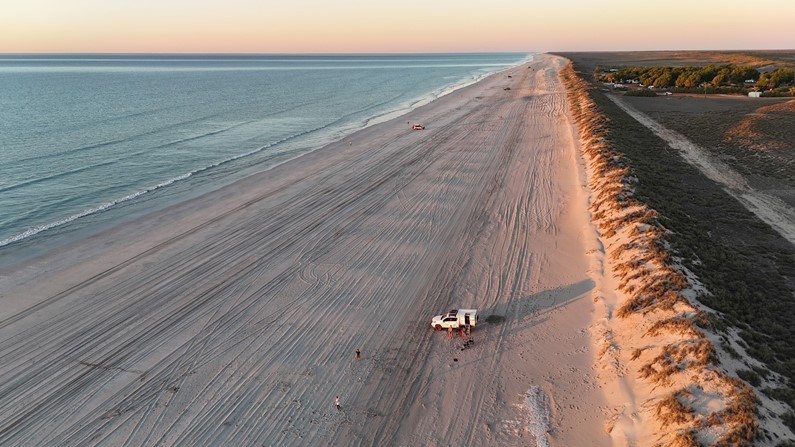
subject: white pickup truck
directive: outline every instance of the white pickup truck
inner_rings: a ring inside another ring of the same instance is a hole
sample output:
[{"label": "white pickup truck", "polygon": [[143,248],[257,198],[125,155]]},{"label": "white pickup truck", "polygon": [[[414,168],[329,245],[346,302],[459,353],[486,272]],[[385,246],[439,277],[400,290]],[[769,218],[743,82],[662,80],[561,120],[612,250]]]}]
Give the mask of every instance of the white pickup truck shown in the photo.
[{"label": "white pickup truck", "polygon": [[435,316],[432,318],[431,325],[437,331],[450,328],[456,329],[460,327],[469,325],[472,327],[476,326],[477,322],[477,309],[454,309],[445,314]]}]

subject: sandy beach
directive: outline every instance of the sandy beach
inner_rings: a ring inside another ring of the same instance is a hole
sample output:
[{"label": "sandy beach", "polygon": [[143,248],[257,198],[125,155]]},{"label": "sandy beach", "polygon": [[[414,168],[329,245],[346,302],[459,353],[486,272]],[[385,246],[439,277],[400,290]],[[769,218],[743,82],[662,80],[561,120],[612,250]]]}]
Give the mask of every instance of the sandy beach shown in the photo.
[{"label": "sandy beach", "polygon": [[[567,60],[543,54],[531,61],[456,91],[402,117],[364,129],[329,146],[209,194],[112,229],[0,273],[0,446],[302,445],[474,445],[593,446],[612,445],[604,424],[611,410],[596,369],[591,329],[602,277],[602,250],[588,212],[589,194],[576,131],[558,75]],[[477,308],[481,312],[472,347],[462,350],[462,340],[431,329],[430,318],[451,308]],[[426,125],[425,131],[411,131],[414,122]]]}]

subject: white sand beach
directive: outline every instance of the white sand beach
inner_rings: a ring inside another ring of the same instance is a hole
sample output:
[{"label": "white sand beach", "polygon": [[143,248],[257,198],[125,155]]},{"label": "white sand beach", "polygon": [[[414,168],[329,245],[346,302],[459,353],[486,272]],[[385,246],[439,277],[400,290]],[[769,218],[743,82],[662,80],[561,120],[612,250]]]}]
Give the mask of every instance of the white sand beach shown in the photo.
[{"label": "white sand beach", "polygon": [[[588,191],[576,132],[558,75],[566,60],[541,54],[532,61],[449,94],[401,118],[369,127],[329,146],[199,198],[122,225],[0,273],[0,446],[304,445],[466,445],[601,446],[613,443],[604,425],[612,411],[596,373],[591,330],[601,276],[602,251],[588,213]],[[479,309],[481,319],[472,334],[475,345],[462,351],[462,339],[431,330],[430,317],[458,307]],[[424,123],[426,130],[412,132],[410,123]]]}]

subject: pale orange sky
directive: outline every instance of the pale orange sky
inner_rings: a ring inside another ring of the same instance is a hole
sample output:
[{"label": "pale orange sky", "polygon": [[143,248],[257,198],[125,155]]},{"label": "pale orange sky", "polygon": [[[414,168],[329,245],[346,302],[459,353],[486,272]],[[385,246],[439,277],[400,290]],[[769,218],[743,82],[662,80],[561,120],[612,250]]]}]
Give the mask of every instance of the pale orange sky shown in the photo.
[{"label": "pale orange sky", "polygon": [[701,49],[795,49],[795,32],[791,32],[795,3],[777,0],[725,1],[719,3],[669,0],[656,10],[628,1],[597,2],[582,0],[560,0],[533,6],[531,0],[494,0],[479,2],[463,0],[408,0],[387,2],[375,0],[257,0],[138,0],[134,2],[115,0],[3,0],[0,4],[0,53],[29,52],[97,52],[120,53],[150,52],[263,53],[515,51]]}]

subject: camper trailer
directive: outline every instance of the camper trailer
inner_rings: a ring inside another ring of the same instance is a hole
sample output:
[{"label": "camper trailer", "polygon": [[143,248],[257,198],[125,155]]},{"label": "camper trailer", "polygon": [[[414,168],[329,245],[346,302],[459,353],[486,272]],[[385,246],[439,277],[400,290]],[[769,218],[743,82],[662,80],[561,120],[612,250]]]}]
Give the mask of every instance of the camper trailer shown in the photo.
[{"label": "camper trailer", "polygon": [[432,318],[431,325],[437,331],[450,328],[455,329],[468,326],[475,327],[477,323],[477,309],[454,309],[445,314],[435,316]]}]

